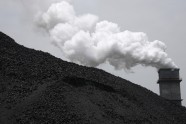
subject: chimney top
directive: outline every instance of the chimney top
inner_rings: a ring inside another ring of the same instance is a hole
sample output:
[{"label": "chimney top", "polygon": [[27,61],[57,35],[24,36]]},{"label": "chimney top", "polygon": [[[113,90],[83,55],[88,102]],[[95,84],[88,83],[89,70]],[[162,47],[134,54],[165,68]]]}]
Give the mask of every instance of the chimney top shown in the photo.
[{"label": "chimney top", "polygon": [[160,68],[158,71],[158,72],[163,71],[179,71],[181,69],[177,68]]},{"label": "chimney top", "polygon": [[163,80],[167,79],[171,80],[172,79],[180,79],[179,72],[180,69],[178,68],[161,68],[163,69],[159,69],[158,74],[159,72],[159,80]]}]

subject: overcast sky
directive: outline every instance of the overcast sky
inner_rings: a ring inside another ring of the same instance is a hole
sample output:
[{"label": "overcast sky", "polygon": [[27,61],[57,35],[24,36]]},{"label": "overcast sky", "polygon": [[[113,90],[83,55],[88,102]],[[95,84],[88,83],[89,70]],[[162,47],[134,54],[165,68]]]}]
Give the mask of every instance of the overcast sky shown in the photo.
[{"label": "overcast sky", "polygon": [[[185,79],[186,71],[185,45],[186,39],[186,0],[71,0],[72,5],[73,4],[77,14],[91,13],[99,16],[100,20],[107,20],[116,23],[120,26],[122,31],[127,30],[137,32],[144,32],[147,34],[150,41],[157,40],[163,41],[167,47],[167,52],[170,58],[177,64],[180,69],[180,73],[183,80],[181,83],[181,87],[182,99],[184,99],[183,104],[186,107],[186,83]],[[55,56],[60,58],[65,59],[61,53],[59,49],[58,49],[52,45],[49,38],[46,34],[41,32],[33,26],[33,19],[34,13],[39,7],[43,6],[44,11],[52,0],[0,0],[0,31],[1,31],[14,38],[18,43],[23,45],[27,47],[45,51],[50,53]],[[116,75],[147,88],[158,94],[159,94],[159,87],[157,83],[158,78],[157,69],[150,67],[144,67],[138,66],[133,69],[133,73],[129,73],[124,71],[115,71],[113,67],[107,64],[104,64],[98,67],[115,75]]]}]

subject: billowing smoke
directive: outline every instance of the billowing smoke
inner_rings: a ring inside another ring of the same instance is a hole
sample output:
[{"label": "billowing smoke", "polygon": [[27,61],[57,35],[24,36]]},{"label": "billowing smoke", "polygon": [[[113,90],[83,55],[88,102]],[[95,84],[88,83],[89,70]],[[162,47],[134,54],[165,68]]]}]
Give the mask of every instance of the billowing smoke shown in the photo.
[{"label": "billowing smoke", "polygon": [[61,49],[66,58],[73,62],[84,65],[94,67],[106,62],[113,66],[117,69],[130,69],[135,66],[140,64],[144,66],[150,66],[158,68],[175,68],[177,67],[165,51],[166,47],[164,43],[157,40],[150,42],[146,34],[142,32],[131,32],[127,30],[125,31],[121,31],[118,25],[114,23],[107,21],[99,21],[99,19],[96,15],[88,14],[80,15],[76,15],[76,14],[72,5],[66,1],[62,1],[60,2],[54,3],[50,6],[46,12],[40,13],[37,16],[35,21],[37,25],[41,28],[45,29],[51,37],[52,41],[57,47]]}]

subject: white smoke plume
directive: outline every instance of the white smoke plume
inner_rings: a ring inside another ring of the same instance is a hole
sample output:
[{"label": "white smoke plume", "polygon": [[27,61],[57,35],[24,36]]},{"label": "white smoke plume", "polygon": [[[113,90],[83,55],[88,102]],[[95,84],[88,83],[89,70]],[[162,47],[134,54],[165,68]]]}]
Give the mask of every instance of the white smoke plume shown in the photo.
[{"label": "white smoke plume", "polygon": [[38,26],[46,30],[50,36],[54,44],[61,49],[66,58],[73,62],[84,65],[89,66],[95,67],[103,63],[107,62],[111,65],[118,69],[125,69],[129,70],[133,67],[140,64],[144,66],[150,66],[158,68],[175,68],[177,67],[165,51],[166,47],[164,43],[157,40],[150,42],[146,34],[142,32],[121,31],[118,25],[114,23],[107,21],[100,21],[96,15],[88,14],[80,15],[76,15],[75,11],[73,7],[68,1],[62,1],[51,4],[47,11],[38,14],[35,21]]}]

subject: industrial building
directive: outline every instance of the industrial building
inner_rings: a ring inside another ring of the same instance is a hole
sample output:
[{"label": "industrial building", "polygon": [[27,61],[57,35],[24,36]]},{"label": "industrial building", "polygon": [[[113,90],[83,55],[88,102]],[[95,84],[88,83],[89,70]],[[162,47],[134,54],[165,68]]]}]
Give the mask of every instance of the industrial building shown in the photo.
[{"label": "industrial building", "polygon": [[161,96],[177,104],[181,105],[182,100],[181,97],[180,87],[180,83],[182,80],[179,75],[179,69],[177,68],[178,69],[164,68],[166,69],[161,69],[158,71],[159,75],[159,78],[158,82],[160,90],[160,96]]}]

